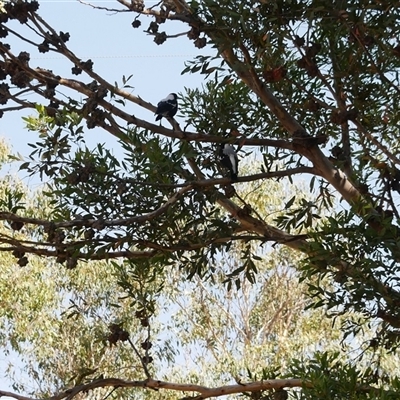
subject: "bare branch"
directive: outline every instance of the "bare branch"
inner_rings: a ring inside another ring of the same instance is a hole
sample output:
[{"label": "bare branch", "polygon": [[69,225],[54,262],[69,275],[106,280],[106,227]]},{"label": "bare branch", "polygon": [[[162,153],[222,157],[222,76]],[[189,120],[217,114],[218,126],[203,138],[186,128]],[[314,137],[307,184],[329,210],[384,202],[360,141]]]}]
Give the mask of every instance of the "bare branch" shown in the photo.
[{"label": "bare branch", "polygon": [[117,9],[100,6],[93,5],[92,3],[81,0],[78,0],[79,3],[92,7],[94,9],[96,9],[110,12],[115,13],[125,12],[129,12],[132,10],[121,9]]},{"label": "bare branch", "polygon": [[[233,394],[249,392],[257,392],[265,390],[310,386],[310,384],[299,379],[278,379],[266,380],[248,383],[242,383],[234,385],[223,386],[214,388],[192,384],[184,384],[174,383],[151,379],[140,381],[130,381],[114,378],[100,379],[86,384],[80,385],[68,390],[47,398],[46,400],[53,400],[72,399],[80,393],[90,391],[99,388],[111,387],[128,388],[159,389],[163,389],[184,392],[191,392],[200,393],[195,399],[204,399],[212,397],[218,397]],[[0,391],[0,397],[10,397],[19,400],[35,400],[37,399],[19,395],[11,392]]]},{"label": "bare branch", "polygon": [[[167,34],[166,39],[177,38],[182,36],[186,36],[190,31],[187,31],[183,32],[171,35],[168,35]],[[157,35],[150,32],[146,31],[143,31],[146,33],[150,36],[155,36]]]},{"label": "bare branch", "polygon": [[151,379],[151,375],[148,369],[147,364],[145,360],[140,354],[138,350],[130,338],[128,338],[128,343],[130,344],[134,351],[136,355],[139,359],[141,363],[145,374],[148,379]]}]

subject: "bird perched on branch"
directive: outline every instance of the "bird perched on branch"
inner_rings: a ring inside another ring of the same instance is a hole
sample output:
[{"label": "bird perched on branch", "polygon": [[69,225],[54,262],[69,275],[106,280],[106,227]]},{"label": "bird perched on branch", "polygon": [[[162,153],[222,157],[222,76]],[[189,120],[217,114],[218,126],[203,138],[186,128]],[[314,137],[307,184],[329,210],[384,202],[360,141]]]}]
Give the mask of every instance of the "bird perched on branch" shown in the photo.
[{"label": "bird perched on branch", "polygon": [[162,117],[167,117],[172,118],[177,112],[178,105],[177,102],[177,94],[173,93],[171,93],[164,99],[160,100],[160,102],[158,103],[155,115],[157,115],[156,120],[157,121],[162,119]]},{"label": "bird perched on branch", "polygon": [[238,177],[238,164],[239,162],[237,154],[233,146],[227,143],[220,145],[219,154],[221,162],[221,164],[229,170],[232,181],[237,181]]}]

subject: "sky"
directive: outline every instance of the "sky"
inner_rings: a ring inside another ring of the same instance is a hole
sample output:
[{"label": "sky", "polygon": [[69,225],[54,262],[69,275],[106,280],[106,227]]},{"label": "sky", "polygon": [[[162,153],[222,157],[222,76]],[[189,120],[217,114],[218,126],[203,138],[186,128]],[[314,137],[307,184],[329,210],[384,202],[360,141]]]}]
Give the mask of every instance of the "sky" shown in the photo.
[{"label": "sky", "polygon": [[[211,54],[209,49],[198,49],[184,36],[168,40],[162,45],[155,44],[152,36],[144,32],[151,20],[150,18],[142,17],[142,26],[135,30],[131,25],[135,15],[131,13],[113,13],[94,9],[75,0],[55,0],[51,1],[41,0],[39,14],[58,31],[69,32],[71,36],[67,46],[82,60],[91,59],[94,63],[94,71],[112,83],[116,82],[121,85],[122,77],[133,75],[129,83],[133,88],[133,93],[154,104],[172,92],[183,92],[185,87],[201,86],[202,76],[197,74],[181,74],[187,60],[191,60],[198,55]],[[31,150],[26,144],[35,140],[36,133],[27,131],[21,118],[26,112],[6,115],[0,120],[0,136],[5,137],[12,146],[13,150],[27,156]],[[71,73],[71,64],[55,53],[40,53],[32,46],[30,65],[48,68],[67,78],[82,79],[83,75],[76,76]],[[113,143],[109,134],[98,130],[88,130],[86,134],[87,143],[108,142]],[[152,113],[133,104],[126,104],[128,112],[153,121]],[[176,21],[161,25],[160,30],[168,29],[171,34],[187,31],[187,27]],[[115,0],[106,1],[91,1],[94,6],[123,9]],[[8,37],[5,41],[13,45],[16,41]],[[146,6],[154,5],[155,1],[146,1]],[[21,25],[16,22],[14,29],[21,30]],[[27,50],[24,44],[19,50]]]},{"label": "sky", "polygon": [[[133,76],[129,82],[133,89],[133,93],[155,104],[171,92],[181,93],[185,87],[199,87],[203,79],[201,75],[193,74],[181,75],[185,61],[191,60],[198,55],[212,54],[209,49],[197,49],[185,36],[169,40],[160,46],[153,42],[153,37],[143,32],[152,19],[142,17],[142,26],[136,30],[132,28],[131,23],[134,17],[134,13],[121,13],[117,14],[94,9],[75,0],[66,1],[58,0],[40,0],[39,14],[57,31],[69,32],[71,36],[67,46],[82,60],[91,59],[94,63],[94,71],[112,83],[122,83],[122,76]],[[32,149],[26,143],[36,142],[37,134],[24,128],[24,121],[20,118],[28,112],[20,112],[8,113],[0,119],[0,136],[5,138],[14,151],[27,158]],[[81,79],[83,75],[77,76],[71,74],[71,64],[56,54],[48,52],[43,54],[32,48],[28,50],[25,45],[20,47],[19,51],[25,50],[31,53],[31,65],[49,69],[58,74],[68,78]],[[116,144],[116,140],[107,133],[97,129],[85,131],[86,141],[89,146],[99,143],[104,143],[112,149]],[[0,390],[12,391],[11,383],[5,379],[4,372],[9,361],[18,365],[18,359],[12,355],[5,357],[0,354]],[[150,112],[132,104],[127,103],[128,112],[153,122],[154,116]],[[96,6],[123,9],[115,0],[107,1],[91,1]],[[172,22],[165,25],[171,34],[186,31],[187,27]],[[4,41],[13,47],[18,42],[8,37]],[[19,32],[24,28],[17,22],[13,28]],[[146,6],[151,6],[157,2],[145,1]],[[33,182],[28,180],[28,184]]]}]

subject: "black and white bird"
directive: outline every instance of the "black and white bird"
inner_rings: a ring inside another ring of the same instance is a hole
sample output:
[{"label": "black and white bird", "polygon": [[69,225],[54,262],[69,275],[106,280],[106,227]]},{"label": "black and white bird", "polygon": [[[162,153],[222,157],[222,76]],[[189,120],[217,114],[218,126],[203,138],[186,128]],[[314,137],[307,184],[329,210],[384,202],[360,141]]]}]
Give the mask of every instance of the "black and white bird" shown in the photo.
[{"label": "black and white bird", "polygon": [[157,114],[156,121],[160,120],[164,117],[168,117],[172,118],[177,112],[178,107],[177,100],[177,94],[173,93],[170,93],[166,98],[159,101],[155,114],[156,116]]},{"label": "black and white bird", "polygon": [[220,156],[221,164],[229,170],[232,181],[237,181],[238,175],[238,164],[239,162],[237,154],[233,146],[227,143],[220,145],[219,156]]}]

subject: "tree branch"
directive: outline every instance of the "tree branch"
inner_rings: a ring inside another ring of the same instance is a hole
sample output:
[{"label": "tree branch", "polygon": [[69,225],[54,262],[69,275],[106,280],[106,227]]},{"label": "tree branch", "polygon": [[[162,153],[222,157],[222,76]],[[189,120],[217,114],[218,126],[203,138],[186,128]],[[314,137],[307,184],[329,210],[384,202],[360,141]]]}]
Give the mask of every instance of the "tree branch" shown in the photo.
[{"label": "tree branch", "polygon": [[[130,381],[114,378],[109,378],[105,379],[101,379],[85,384],[77,386],[55,395],[46,398],[46,400],[60,400],[65,399],[69,400],[81,393],[90,391],[99,388],[111,387],[126,388],[161,389],[183,392],[195,392],[200,394],[195,399],[204,399],[212,397],[217,397],[240,393],[251,392],[251,393],[265,390],[300,387],[306,386],[310,388],[310,384],[299,379],[276,379],[259,381],[248,383],[242,383],[234,385],[223,386],[214,388],[193,384],[184,384],[174,383],[151,379],[140,381]],[[9,397],[18,400],[38,400],[38,399],[22,396],[13,392],[0,391],[0,397]]]}]

